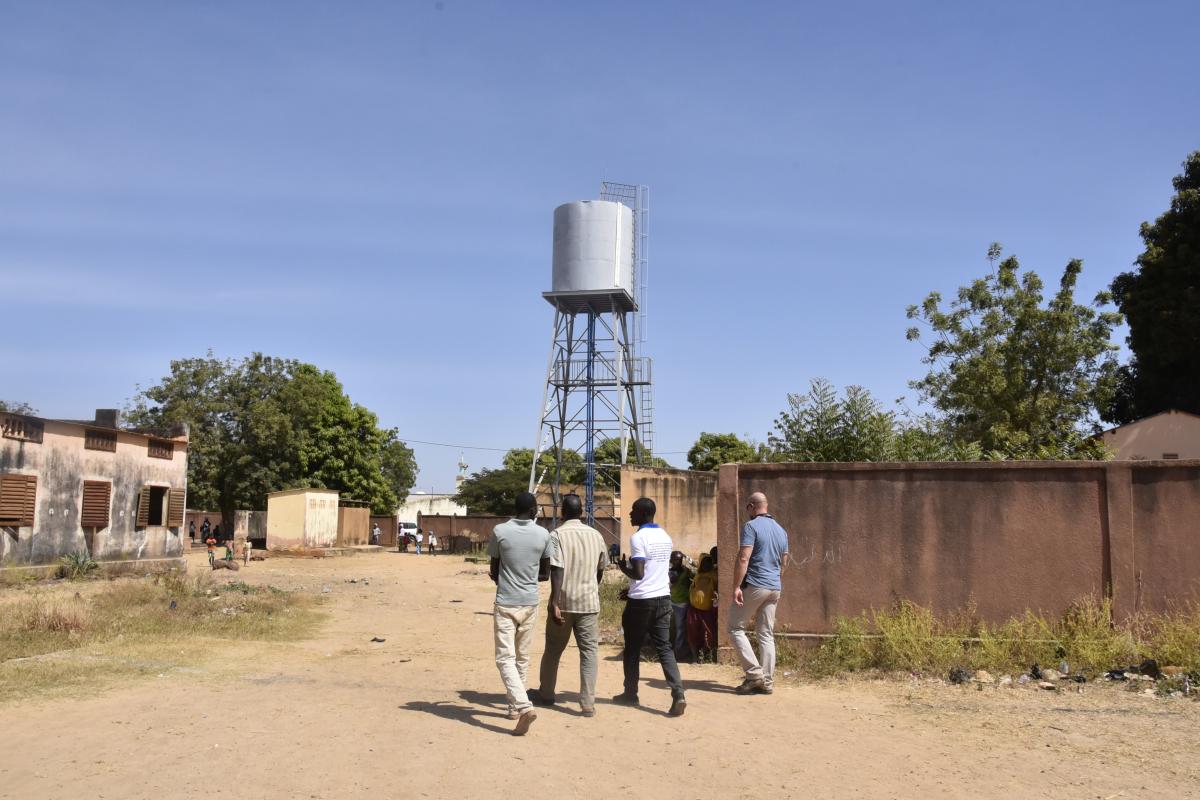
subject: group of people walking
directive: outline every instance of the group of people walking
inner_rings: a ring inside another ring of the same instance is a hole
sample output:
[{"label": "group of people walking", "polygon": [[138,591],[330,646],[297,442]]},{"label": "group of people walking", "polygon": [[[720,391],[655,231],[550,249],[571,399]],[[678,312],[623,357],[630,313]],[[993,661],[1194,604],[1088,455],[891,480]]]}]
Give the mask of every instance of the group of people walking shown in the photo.
[{"label": "group of people walking", "polygon": [[[583,522],[583,501],[575,494],[562,498],[561,523],[551,532],[537,524],[538,506],[534,494],[526,492],[516,497],[514,518],[495,527],[488,543],[491,579],[496,583],[494,626],[495,660],[505,687],[509,718],[516,721],[514,735],[525,735],[537,717],[535,707],[557,704],[557,674],[562,653],[573,635],[580,655],[580,706],[583,717],[596,714],[600,604],[599,587],[611,558],[601,534]],[[656,504],[646,496],[633,502],[628,519],[636,529],[630,540],[630,555],[613,562],[630,581],[623,593],[624,689],[611,702],[629,706],[639,706],[641,650],[648,639],[656,653],[672,698],[668,713],[675,718],[684,714],[688,703],[670,631],[676,610],[672,591],[681,561],[668,532],[655,522]],[[749,497],[735,564],[735,588],[727,614],[728,629],[745,675],[738,694],[770,694],[773,690],[775,655],[773,635],[775,612],[781,592],[781,572],[789,563],[787,532],[769,515],[767,498],[760,492]],[[684,617],[684,623],[698,627],[700,639],[713,648],[712,635],[705,637],[706,625],[716,626],[716,575],[715,552],[702,558],[699,572],[692,578],[708,596],[698,614]],[[538,687],[527,689],[529,654],[539,606],[538,582],[550,580],[551,587]],[[746,626],[753,622],[759,649],[757,656],[750,643]]]}]

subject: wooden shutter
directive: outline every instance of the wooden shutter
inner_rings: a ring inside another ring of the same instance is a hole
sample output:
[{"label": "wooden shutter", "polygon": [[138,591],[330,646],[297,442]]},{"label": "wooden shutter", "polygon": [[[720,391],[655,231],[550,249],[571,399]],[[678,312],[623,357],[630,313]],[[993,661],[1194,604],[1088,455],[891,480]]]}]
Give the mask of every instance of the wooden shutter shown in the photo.
[{"label": "wooden shutter", "polygon": [[143,486],[139,495],[136,526],[146,528],[149,524],[149,516],[151,497],[151,486]]},{"label": "wooden shutter", "polygon": [[112,483],[105,481],[99,481],[85,480],[83,484],[83,497],[82,502],[81,525],[85,527],[103,528],[108,527],[110,519],[111,493]]},{"label": "wooden shutter", "polygon": [[0,525],[15,527],[29,527],[33,525],[36,502],[36,493],[37,477],[32,475],[4,474],[0,476]]},{"label": "wooden shutter", "polygon": [[185,490],[174,488],[169,490],[169,497],[167,519],[167,527],[182,527],[184,522],[185,508]]}]

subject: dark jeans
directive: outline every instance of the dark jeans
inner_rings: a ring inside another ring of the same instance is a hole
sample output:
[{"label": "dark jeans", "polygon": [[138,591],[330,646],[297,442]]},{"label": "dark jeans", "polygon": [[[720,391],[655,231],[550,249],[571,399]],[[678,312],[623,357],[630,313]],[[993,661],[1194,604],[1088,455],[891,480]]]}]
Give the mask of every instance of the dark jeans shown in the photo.
[{"label": "dark jeans", "polygon": [[627,600],[622,617],[625,644],[623,659],[625,693],[637,697],[640,677],[640,654],[643,642],[648,634],[657,653],[665,679],[670,687],[673,698],[684,698],[684,691],[678,667],[670,638],[670,629],[673,611],[669,596],[659,598]]}]

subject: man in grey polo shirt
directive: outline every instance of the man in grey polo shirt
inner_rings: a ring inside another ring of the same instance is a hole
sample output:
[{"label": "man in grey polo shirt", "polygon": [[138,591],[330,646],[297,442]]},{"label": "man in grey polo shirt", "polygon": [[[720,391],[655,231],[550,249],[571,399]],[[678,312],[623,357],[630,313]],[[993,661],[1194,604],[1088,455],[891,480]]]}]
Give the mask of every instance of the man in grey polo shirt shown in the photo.
[{"label": "man in grey polo shirt", "polygon": [[[775,663],[775,648],[773,634],[775,614],[781,591],[781,570],[787,566],[790,558],[787,532],[768,514],[768,500],[762,492],[755,492],[749,497],[746,508],[750,519],[742,529],[735,569],[733,601],[728,612],[729,632],[734,648],[745,673],[745,679],[736,689],[738,694],[772,694]],[[756,657],[746,632],[746,625],[753,619],[762,662]]]},{"label": "man in grey polo shirt", "polygon": [[488,553],[490,557],[490,576],[497,586],[494,609],[495,660],[505,686],[510,715],[518,719],[513,735],[524,735],[537,717],[527,695],[525,685],[529,661],[529,649],[534,629],[539,599],[537,582],[548,580],[552,548],[549,533],[535,522],[538,508],[535,496],[525,491],[516,498],[514,518],[495,527],[488,542]]}]

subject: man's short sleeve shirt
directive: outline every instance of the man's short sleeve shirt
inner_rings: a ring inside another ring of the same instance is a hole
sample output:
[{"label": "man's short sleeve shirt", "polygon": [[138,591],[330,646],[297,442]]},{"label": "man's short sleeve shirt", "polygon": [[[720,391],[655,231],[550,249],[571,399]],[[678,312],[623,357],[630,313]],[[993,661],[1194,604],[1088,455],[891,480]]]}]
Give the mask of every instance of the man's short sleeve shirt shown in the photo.
[{"label": "man's short sleeve shirt", "polygon": [[789,551],[788,536],[785,530],[768,514],[761,514],[745,524],[741,532],[740,546],[753,548],[745,580],[746,585],[776,590],[782,590],[780,573],[783,555]]},{"label": "man's short sleeve shirt", "polygon": [[669,596],[670,592],[669,577],[669,563],[673,545],[672,540],[665,530],[655,524],[642,526],[631,538],[631,559],[645,561],[643,580],[631,580],[627,596],[632,599],[648,599]]},{"label": "man's short sleeve shirt", "polygon": [[599,593],[596,575],[602,559],[607,560],[605,541],[599,532],[578,520],[568,520],[551,533],[552,546],[551,565],[564,570],[562,592],[558,600],[560,610],[566,613],[588,614],[599,612]]},{"label": "man's short sleeve shirt", "polygon": [[538,587],[538,577],[541,558],[551,558],[552,550],[549,533],[534,521],[514,518],[495,527],[488,541],[488,557],[500,559],[495,603],[504,606],[535,606],[539,604]]}]

